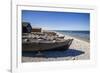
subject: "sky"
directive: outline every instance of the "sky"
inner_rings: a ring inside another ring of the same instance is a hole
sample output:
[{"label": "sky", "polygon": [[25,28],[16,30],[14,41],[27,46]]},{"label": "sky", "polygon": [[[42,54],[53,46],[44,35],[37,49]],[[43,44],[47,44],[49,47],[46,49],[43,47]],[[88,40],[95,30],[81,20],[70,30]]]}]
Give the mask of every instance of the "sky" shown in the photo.
[{"label": "sky", "polygon": [[48,11],[50,12],[46,11],[36,11],[26,10],[22,10],[22,22],[29,22],[33,28],[36,27],[43,28],[41,29],[48,30],[77,30],[86,31],[90,30],[90,14],[88,13],[82,13],[68,12],[54,12]]}]

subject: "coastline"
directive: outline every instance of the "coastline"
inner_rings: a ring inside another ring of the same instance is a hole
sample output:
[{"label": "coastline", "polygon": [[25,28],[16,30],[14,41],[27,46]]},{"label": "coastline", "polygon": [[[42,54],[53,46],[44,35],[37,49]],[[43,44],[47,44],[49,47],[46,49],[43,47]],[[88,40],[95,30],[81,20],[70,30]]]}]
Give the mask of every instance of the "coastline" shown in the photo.
[{"label": "coastline", "polygon": [[74,39],[69,49],[73,49],[83,51],[85,53],[76,57],[77,60],[84,59],[89,59],[90,57],[90,43],[86,41],[78,39],[77,38],[66,35],[65,38],[66,39],[71,38],[72,39],[73,38]]},{"label": "coastline", "polygon": [[[65,35],[65,39],[74,39],[72,43],[69,48],[69,49],[73,49],[83,51],[85,53],[74,58],[78,60],[82,59],[82,60],[86,59],[90,59],[90,42],[84,41],[86,40],[78,39],[78,38],[67,35]],[[59,35],[64,35],[58,32],[55,32]]]},{"label": "coastline", "polygon": [[63,35],[70,37],[81,40],[85,41],[89,43],[90,43],[90,42],[89,38],[84,38],[77,36],[70,35],[68,34],[64,34],[58,31],[52,31],[55,32],[58,34]]},{"label": "coastline", "polygon": [[[89,60],[90,58],[90,43],[83,40],[77,39],[76,37],[72,37],[68,35],[67,36],[66,34],[64,39],[74,39],[72,43],[69,48],[69,50],[67,50],[64,52],[59,51],[61,52],[58,51],[54,52],[49,52],[50,55],[54,55],[52,54],[57,55],[58,54],[59,56],[60,54],[64,56],[60,57],[24,57],[23,55],[22,60],[22,62],[36,62],[49,61],[61,61],[74,60]],[[58,32],[56,32],[57,34],[62,36],[64,35]],[[82,52],[82,54],[76,55],[75,56],[75,52],[77,54],[80,52]],[[69,55],[70,53],[70,56],[65,56],[68,54]],[[33,55],[33,53],[28,53],[31,54]],[[48,54],[46,51],[47,55],[48,55]]]}]

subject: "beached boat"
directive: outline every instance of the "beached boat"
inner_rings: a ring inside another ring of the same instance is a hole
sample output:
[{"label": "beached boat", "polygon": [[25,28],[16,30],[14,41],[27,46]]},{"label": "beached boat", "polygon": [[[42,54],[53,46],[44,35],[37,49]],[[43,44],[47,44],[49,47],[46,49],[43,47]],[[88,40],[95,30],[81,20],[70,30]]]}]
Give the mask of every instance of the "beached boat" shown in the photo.
[{"label": "beached boat", "polygon": [[52,49],[58,50],[56,49],[60,50],[64,50],[68,49],[72,41],[72,39],[67,39],[69,40],[61,41],[38,41],[30,42],[26,42],[22,43],[22,50],[25,51],[37,51],[50,50],[54,50]]},{"label": "beached boat", "polygon": [[32,36],[27,36],[25,37],[24,35],[22,42],[22,50],[25,51],[37,51],[50,50],[55,50],[53,49],[58,50],[64,50],[68,49],[71,44],[73,40],[74,39],[69,39],[65,40],[64,38],[57,37],[53,37],[47,38],[49,37],[44,38],[46,37],[43,38],[43,36],[39,36],[41,37],[37,36],[35,38],[33,34]]},{"label": "beached boat", "polygon": [[[31,29],[31,27],[29,23],[27,24],[28,23],[24,23],[23,27],[24,25],[24,27],[22,35],[22,51],[36,51],[51,50],[55,50],[53,49],[60,50],[64,50],[68,49],[71,44],[73,40],[74,39],[66,39],[68,40],[64,39],[64,36],[59,36],[56,32],[52,32],[48,31],[50,32],[46,31],[45,32],[41,31],[40,27],[39,29],[34,28],[36,29]],[[30,29],[32,30],[29,30]],[[29,31],[31,32],[28,32]]]}]

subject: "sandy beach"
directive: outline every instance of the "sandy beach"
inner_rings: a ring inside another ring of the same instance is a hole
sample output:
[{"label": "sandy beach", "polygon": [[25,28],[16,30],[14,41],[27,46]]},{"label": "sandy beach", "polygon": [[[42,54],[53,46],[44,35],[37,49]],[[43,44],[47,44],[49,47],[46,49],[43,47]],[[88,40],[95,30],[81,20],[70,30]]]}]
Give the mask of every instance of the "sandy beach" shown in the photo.
[{"label": "sandy beach", "polygon": [[[42,56],[44,57],[35,57],[34,54],[36,52],[23,52],[22,61],[23,62],[34,62],[49,61],[61,61],[65,60],[63,61],[72,60],[88,60],[90,57],[90,43],[83,40],[77,39],[77,38],[66,35],[65,38],[66,39],[74,39],[68,50],[62,51],[46,51],[42,52],[45,56],[46,54],[46,57]],[[58,33],[56,34],[63,35],[59,33]]]},{"label": "sandy beach", "polygon": [[85,53],[80,55],[79,55],[74,58],[77,60],[81,60],[82,59],[83,60],[91,58],[90,57],[90,43],[86,41],[82,40],[72,37],[66,36],[66,40],[68,38],[73,38],[74,39],[69,49],[73,49],[83,51]]}]

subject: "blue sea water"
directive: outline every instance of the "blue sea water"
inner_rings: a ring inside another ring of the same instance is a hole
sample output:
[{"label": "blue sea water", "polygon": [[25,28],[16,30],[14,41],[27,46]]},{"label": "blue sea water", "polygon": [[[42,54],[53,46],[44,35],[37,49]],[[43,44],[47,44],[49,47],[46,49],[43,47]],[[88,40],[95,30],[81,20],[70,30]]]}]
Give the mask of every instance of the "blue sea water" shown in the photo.
[{"label": "blue sea water", "polygon": [[79,39],[89,42],[90,42],[90,31],[72,31],[60,30],[56,30],[56,32],[62,33],[62,34],[71,36],[76,38]]}]

